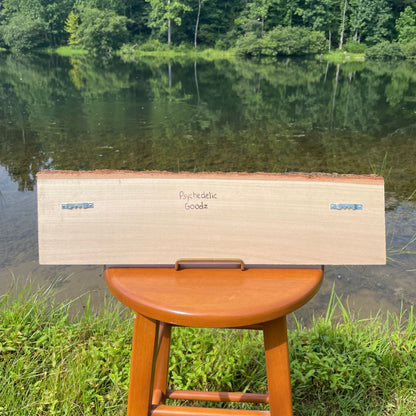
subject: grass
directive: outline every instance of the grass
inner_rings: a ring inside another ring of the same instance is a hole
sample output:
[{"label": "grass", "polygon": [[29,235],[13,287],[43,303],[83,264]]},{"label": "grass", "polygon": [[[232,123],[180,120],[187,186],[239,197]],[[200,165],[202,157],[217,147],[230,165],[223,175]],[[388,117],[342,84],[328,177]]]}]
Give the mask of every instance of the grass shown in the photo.
[{"label": "grass", "polygon": [[[22,415],[124,415],[126,411],[132,320],[132,314],[124,312],[116,304],[108,305],[96,314],[91,312],[87,298],[84,313],[73,317],[70,312],[71,304],[53,304],[50,293],[34,292],[28,289],[16,294],[9,293],[0,298],[0,412],[3,416]],[[332,294],[326,315],[315,319],[311,328],[306,328],[299,322],[289,334],[294,411],[297,416],[352,415],[414,415],[416,399],[416,324],[412,309],[399,315],[378,316],[370,320],[354,318],[334,292]],[[170,368],[171,387],[181,389],[196,389],[265,392],[267,388],[261,334],[256,331],[234,331],[175,328],[173,334]]]},{"label": "grass", "polygon": [[107,308],[97,316],[92,315],[87,304],[84,316],[71,320],[69,316],[70,304],[53,305],[48,294],[33,293],[28,289],[14,297],[9,293],[1,299],[0,336],[0,415],[115,415],[124,413],[128,383],[131,321],[125,319],[117,308]]},{"label": "grass", "polygon": [[87,55],[88,51],[84,49],[76,47],[66,46],[62,46],[53,50],[53,52],[58,54],[62,56],[66,56],[73,57]]},{"label": "grass", "polygon": [[330,53],[322,55],[322,59],[336,64],[344,63],[354,61],[364,61],[365,59],[365,54],[363,53],[352,53],[337,49],[338,50],[331,51]]},{"label": "grass", "polygon": [[152,57],[162,59],[187,58],[193,59],[200,58],[207,60],[221,60],[225,59],[230,60],[235,60],[235,53],[234,49],[220,50],[210,48],[206,49],[193,48],[188,46],[170,47],[166,44],[163,44],[157,41],[150,41],[140,46],[128,44],[123,46],[118,53],[125,59],[135,60],[135,58]]},{"label": "grass", "polygon": [[390,177],[392,171],[392,167],[388,167],[387,158],[388,156],[387,151],[384,156],[380,166],[379,167],[375,165],[370,162],[370,167],[372,174],[376,175],[381,176],[387,181]]},{"label": "grass", "polygon": [[414,199],[414,198],[416,195],[416,189],[414,190],[413,191],[407,199],[410,200]]}]

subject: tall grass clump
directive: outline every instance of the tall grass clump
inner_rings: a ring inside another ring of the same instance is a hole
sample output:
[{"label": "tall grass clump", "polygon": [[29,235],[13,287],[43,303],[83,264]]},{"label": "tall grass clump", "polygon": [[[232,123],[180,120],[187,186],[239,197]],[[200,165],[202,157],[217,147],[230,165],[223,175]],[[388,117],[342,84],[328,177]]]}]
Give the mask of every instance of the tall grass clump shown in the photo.
[{"label": "tall grass clump", "polygon": [[[13,296],[10,292],[0,299],[0,414],[5,416],[18,415],[125,415],[126,409],[132,328],[132,315],[113,305],[106,305],[100,312],[92,313],[87,299],[85,312],[74,317],[69,304],[54,305],[49,294],[26,290]],[[416,415],[416,325],[412,309],[397,316],[389,314],[366,320],[355,318],[333,291],[326,315],[316,318],[310,328],[297,321],[295,327],[289,331],[289,341],[294,412],[296,416],[373,415]],[[261,333],[257,331],[178,328],[173,329],[170,369],[170,388],[222,391],[267,392],[267,383]]]}]

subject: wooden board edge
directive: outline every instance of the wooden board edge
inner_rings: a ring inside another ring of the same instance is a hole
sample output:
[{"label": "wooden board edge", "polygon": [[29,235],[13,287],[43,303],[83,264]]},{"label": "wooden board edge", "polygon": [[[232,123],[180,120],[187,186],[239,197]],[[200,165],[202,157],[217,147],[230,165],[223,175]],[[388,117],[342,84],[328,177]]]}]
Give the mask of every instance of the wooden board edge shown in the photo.
[{"label": "wooden board edge", "polygon": [[293,172],[287,173],[274,173],[258,172],[254,173],[240,172],[199,172],[195,173],[187,172],[182,172],[176,173],[164,171],[142,171],[120,170],[104,170],[84,171],[56,170],[54,171],[41,171],[37,173],[37,179],[45,180],[56,179],[117,179],[140,178],[167,179],[206,179],[229,180],[260,180],[273,181],[277,180],[284,181],[305,181],[328,182],[340,182],[379,185],[384,185],[384,178],[376,175],[361,175],[330,173],[322,173],[318,172],[312,173]]}]

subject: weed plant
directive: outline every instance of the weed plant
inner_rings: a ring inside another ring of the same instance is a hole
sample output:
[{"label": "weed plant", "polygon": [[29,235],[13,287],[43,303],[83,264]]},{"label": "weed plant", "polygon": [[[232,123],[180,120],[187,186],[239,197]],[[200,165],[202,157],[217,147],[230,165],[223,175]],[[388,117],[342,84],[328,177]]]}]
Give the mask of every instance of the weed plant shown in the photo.
[{"label": "weed plant", "polygon": [[[133,316],[115,304],[107,305],[97,313],[92,313],[87,299],[84,314],[71,317],[70,309],[71,303],[56,305],[51,300],[51,295],[27,289],[15,295],[9,293],[0,298],[0,414],[5,416],[26,415],[126,415],[129,366]],[[355,319],[338,297],[333,292],[326,315],[315,319],[310,329],[298,322],[289,333],[290,354],[294,413],[299,416],[354,415],[416,415],[416,325],[412,309],[397,316],[389,314],[366,320]],[[261,332],[237,330],[231,331],[182,328],[174,328],[170,364],[170,388],[182,389],[265,392],[267,387]]]}]

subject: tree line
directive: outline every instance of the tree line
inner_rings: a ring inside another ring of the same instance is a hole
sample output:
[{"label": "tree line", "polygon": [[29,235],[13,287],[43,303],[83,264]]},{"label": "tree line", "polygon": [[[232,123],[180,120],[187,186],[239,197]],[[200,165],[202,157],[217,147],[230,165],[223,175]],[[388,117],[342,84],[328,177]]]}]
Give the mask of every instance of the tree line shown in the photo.
[{"label": "tree line", "polygon": [[[150,47],[187,45],[196,48],[213,47],[219,49],[237,48],[242,55],[252,56],[261,55],[291,55],[322,52],[333,49],[347,47],[352,52],[362,52],[365,48],[382,44],[384,53],[387,45],[395,44],[403,45],[407,55],[416,55],[416,0],[186,0],[0,0],[0,46],[20,51],[30,50],[40,47],[56,47],[62,45],[77,45],[95,54],[110,53],[127,43],[137,48],[150,43]],[[387,55],[395,54],[388,50]]]}]

